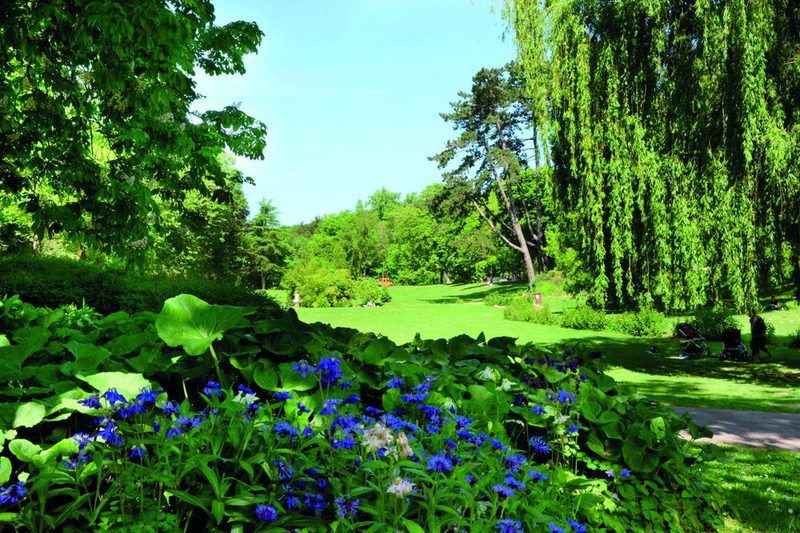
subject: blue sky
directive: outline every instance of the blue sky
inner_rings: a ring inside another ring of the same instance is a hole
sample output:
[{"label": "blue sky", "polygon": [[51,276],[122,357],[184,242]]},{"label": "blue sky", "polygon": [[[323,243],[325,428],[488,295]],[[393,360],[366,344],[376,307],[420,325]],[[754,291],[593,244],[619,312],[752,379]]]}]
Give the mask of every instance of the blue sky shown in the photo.
[{"label": "blue sky", "polygon": [[405,194],[422,190],[425,186],[441,180],[439,169],[426,158],[440,151],[455,132],[438,115],[449,110],[459,91],[469,91],[472,77],[480,68],[501,66],[515,57],[513,39],[501,16],[503,0],[216,0],[217,23],[235,20],[254,20],[265,34],[258,54],[246,57],[246,76],[197,77],[198,91],[206,97],[195,106],[199,109],[216,108],[239,102],[242,110],[266,123],[269,129],[264,161],[237,160],[237,167],[255,180],[256,185],[244,187],[252,212],[262,198],[273,202],[284,225],[307,222],[317,216],[353,208],[357,202],[382,187]]}]

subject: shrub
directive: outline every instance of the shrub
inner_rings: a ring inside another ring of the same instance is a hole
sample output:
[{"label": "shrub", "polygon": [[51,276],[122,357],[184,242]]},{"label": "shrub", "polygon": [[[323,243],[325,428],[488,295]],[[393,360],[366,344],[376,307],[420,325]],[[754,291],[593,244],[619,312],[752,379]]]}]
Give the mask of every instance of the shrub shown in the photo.
[{"label": "shrub", "polygon": [[788,347],[793,348],[800,348],[800,329],[797,329],[791,336],[788,342]]},{"label": "shrub", "polygon": [[383,286],[380,282],[370,278],[363,278],[353,282],[351,301],[351,305],[364,305],[371,302],[377,305],[388,302],[391,300],[387,287]]},{"label": "shrub", "polygon": [[663,313],[646,307],[635,312],[629,312],[609,317],[609,328],[638,337],[651,337],[658,336],[664,331],[665,319]]},{"label": "shrub", "polygon": [[722,340],[722,332],[729,328],[737,329],[741,329],[734,317],[734,311],[718,306],[710,309],[702,309],[696,312],[690,323],[697,331],[700,335],[709,340]]},{"label": "shrub", "polygon": [[483,300],[485,305],[494,306],[509,306],[517,299],[529,295],[528,291],[509,292],[498,288],[486,295]]},{"label": "shrub", "polygon": [[529,293],[524,293],[513,300],[504,310],[503,314],[504,318],[509,320],[529,322],[538,324],[558,326],[560,322],[558,315],[551,312],[547,306],[536,306],[532,297]]},{"label": "shrub", "polygon": [[104,314],[122,310],[130,312],[146,311],[159,312],[166,299],[182,293],[190,293],[210,302],[218,304],[263,307],[274,311],[279,307],[272,298],[231,283],[200,278],[153,276],[131,273],[116,269],[106,269],[90,263],[65,258],[47,257],[15,256],[0,260],[0,296],[18,294],[28,303],[53,309],[65,305],[88,306]]},{"label": "shrub", "polygon": [[606,324],[606,317],[604,313],[593,308],[585,304],[582,304],[574,308],[566,309],[563,313],[561,326],[574,329],[599,331],[604,329]]}]

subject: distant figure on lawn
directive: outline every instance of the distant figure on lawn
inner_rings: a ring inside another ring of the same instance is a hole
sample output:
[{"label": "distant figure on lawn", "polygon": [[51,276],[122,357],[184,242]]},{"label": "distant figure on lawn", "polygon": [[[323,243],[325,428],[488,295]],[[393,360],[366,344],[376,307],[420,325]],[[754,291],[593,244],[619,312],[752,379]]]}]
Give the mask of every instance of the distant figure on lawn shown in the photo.
[{"label": "distant figure on lawn", "polygon": [[785,309],[780,303],[777,299],[777,298],[773,296],[769,304],[767,305],[766,310],[769,311],[778,311],[785,310]]},{"label": "distant figure on lawn", "polygon": [[752,310],[750,315],[751,335],[751,348],[753,356],[753,362],[758,363],[760,362],[760,353],[762,350],[768,354],[770,360],[772,360],[773,356],[766,346],[767,344],[767,328],[763,318],[758,315],[755,310]]},{"label": "distant figure on lawn", "polygon": [[296,291],[294,294],[293,299],[293,307],[295,308],[299,308],[300,306],[300,296],[299,292]]}]

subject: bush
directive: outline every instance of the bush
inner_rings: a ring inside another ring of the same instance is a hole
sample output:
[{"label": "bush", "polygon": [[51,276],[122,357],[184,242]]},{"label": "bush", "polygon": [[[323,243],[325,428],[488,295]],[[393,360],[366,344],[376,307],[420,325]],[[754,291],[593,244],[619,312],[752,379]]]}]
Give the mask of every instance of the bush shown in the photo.
[{"label": "bush", "polygon": [[700,335],[709,340],[722,340],[722,332],[727,329],[741,329],[734,317],[734,311],[719,306],[709,309],[703,309],[696,312],[694,317],[690,322]]},{"label": "bush", "polygon": [[390,297],[387,289],[372,279],[353,280],[348,270],[334,268],[314,258],[306,262],[299,261],[289,268],[284,276],[281,286],[292,293],[299,292],[301,299],[301,306],[308,307],[343,307],[351,305],[363,305],[370,301],[376,304],[380,304],[389,301]]},{"label": "bush", "polygon": [[90,263],[64,258],[49,257],[15,256],[0,260],[0,296],[19,294],[23,300],[34,305],[53,309],[66,305],[89,306],[104,314],[124,310],[130,312],[148,311],[159,312],[165,300],[178,294],[190,293],[212,303],[230,305],[263,307],[275,311],[279,306],[273,299],[235,284],[199,278],[166,277],[135,274],[117,269],[106,269]]},{"label": "bush", "polygon": [[609,327],[614,330],[629,334],[636,337],[652,337],[659,336],[664,330],[665,318],[663,313],[646,307],[635,312],[629,312],[614,316],[609,317]]},{"label": "bush", "polygon": [[791,336],[787,345],[791,348],[800,348],[800,329],[798,329]]},{"label": "bush", "polygon": [[561,323],[562,327],[565,327],[574,329],[599,331],[604,329],[606,325],[606,317],[603,312],[596,310],[585,304],[582,304],[574,308],[566,309],[563,314]]},{"label": "bush", "polygon": [[377,305],[388,302],[391,300],[387,287],[383,286],[380,282],[370,278],[363,278],[353,282],[351,305],[364,305],[371,302]]},{"label": "bush", "polygon": [[494,306],[510,306],[515,300],[529,295],[528,291],[509,292],[505,290],[497,289],[484,296],[483,302],[485,305]]},{"label": "bush", "polygon": [[529,322],[538,324],[558,326],[560,322],[558,315],[551,312],[547,306],[535,306],[532,295],[525,293],[515,298],[504,310],[503,317],[509,320]]}]

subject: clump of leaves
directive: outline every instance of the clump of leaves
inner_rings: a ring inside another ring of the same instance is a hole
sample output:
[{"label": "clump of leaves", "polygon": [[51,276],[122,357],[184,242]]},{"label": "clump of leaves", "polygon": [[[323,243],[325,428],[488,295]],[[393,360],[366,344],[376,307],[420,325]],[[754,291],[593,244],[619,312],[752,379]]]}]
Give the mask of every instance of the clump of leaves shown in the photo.
[{"label": "clump of leaves", "polygon": [[711,340],[722,340],[722,332],[728,329],[739,329],[739,326],[734,317],[735,312],[733,310],[718,306],[710,309],[702,309],[697,311],[690,323],[704,338]]}]

